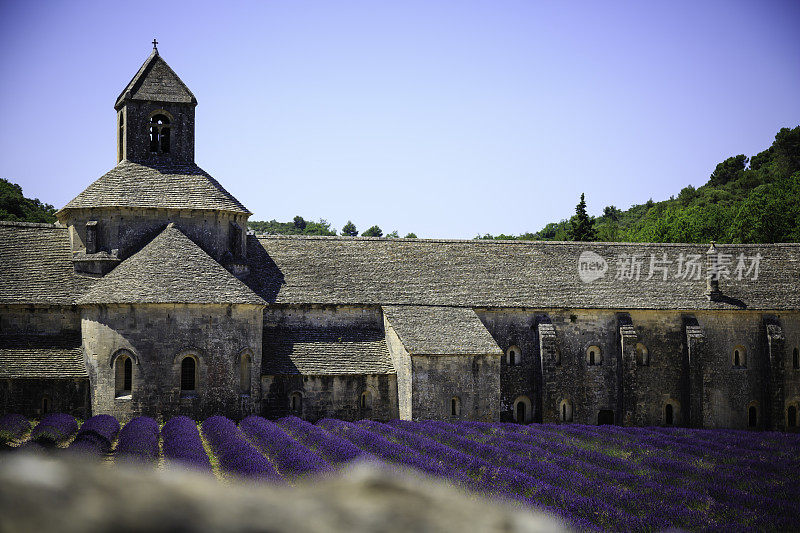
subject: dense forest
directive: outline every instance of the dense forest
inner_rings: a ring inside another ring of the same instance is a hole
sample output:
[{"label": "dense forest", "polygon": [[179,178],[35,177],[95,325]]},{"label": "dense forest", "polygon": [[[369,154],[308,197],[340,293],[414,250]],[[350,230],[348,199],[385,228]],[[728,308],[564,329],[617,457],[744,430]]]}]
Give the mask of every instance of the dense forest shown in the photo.
[{"label": "dense forest", "polygon": [[0,220],[22,222],[31,222],[52,223],[56,220],[54,206],[42,203],[40,200],[26,198],[23,194],[22,187],[5,179],[0,178]]},{"label": "dense forest", "polygon": [[623,211],[612,205],[605,207],[600,217],[588,217],[583,194],[572,219],[548,224],[539,232],[519,235],[487,235],[476,237],[484,239],[559,240],[587,240],[627,242],[694,242],[749,243],[800,242],[800,126],[793,129],[783,128],[777,134],[771,147],[750,158],[742,154],[733,156],[718,164],[705,185],[697,188],[690,185],[682,189],[677,196],[658,202],[651,200]]},{"label": "dense forest", "polygon": [[[569,240],[633,242],[696,242],[747,243],[800,242],[800,126],[793,129],[785,128],[779,130],[771,147],[750,158],[742,154],[733,156],[718,164],[706,184],[698,188],[689,185],[667,200],[656,202],[652,199],[623,211],[613,205],[604,207],[602,216],[592,217],[587,214],[587,202],[583,194],[571,218],[548,224],[538,232],[519,235],[482,235],[476,239],[541,240]],[[24,198],[20,186],[0,178],[0,220],[39,222],[55,222],[54,207],[34,199]],[[265,221],[249,221],[249,228],[259,234],[312,235],[334,236],[338,232],[324,219],[314,222],[297,215],[291,222]],[[358,237],[359,231],[349,220],[339,234]],[[375,225],[362,232],[361,236],[384,237],[382,229]],[[384,236],[399,238],[398,231],[393,231]],[[416,238],[415,233],[408,233],[404,238]]]}]

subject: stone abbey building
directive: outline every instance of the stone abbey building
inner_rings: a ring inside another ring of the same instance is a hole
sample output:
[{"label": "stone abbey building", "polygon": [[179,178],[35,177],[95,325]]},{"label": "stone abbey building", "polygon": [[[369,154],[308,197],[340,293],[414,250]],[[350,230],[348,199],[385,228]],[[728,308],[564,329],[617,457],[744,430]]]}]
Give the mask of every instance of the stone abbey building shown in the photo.
[{"label": "stone abbey building", "polygon": [[800,245],[704,245],[482,241],[250,235],[247,231],[248,209],[194,162],[195,97],[155,50],[116,100],[118,163],[57,212],[57,224],[0,223],[0,411],[38,416],[47,411],[65,411],[81,416],[108,412],[124,419],[137,414],[166,417],[180,413],[199,418],[218,412],[237,419],[254,412],[272,418],[294,413],[305,418],[454,419],[789,429],[797,427],[800,393]]}]

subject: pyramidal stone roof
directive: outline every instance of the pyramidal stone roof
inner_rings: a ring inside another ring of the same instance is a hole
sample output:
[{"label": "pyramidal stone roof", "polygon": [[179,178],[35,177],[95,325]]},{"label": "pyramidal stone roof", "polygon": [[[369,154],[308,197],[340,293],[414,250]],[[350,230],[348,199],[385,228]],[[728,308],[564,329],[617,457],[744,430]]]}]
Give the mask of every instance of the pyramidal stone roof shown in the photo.
[{"label": "pyramidal stone roof", "polygon": [[119,96],[115,104],[115,109],[120,109],[126,100],[137,100],[197,104],[196,98],[179,77],[160,56],[155,48],[133,78]]},{"label": "pyramidal stone roof", "polygon": [[264,301],[193,242],[171,223],[160,234],[138,252],[126,260],[94,285],[91,289],[78,299],[78,304],[158,304],[178,303],[201,304],[246,304],[265,305]]},{"label": "pyramidal stone roof", "polygon": [[249,211],[215,179],[195,164],[145,165],[125,160],[99,178],[65,206],[62,210],[108,207],[175,209],[220,210],[250,215]]}]

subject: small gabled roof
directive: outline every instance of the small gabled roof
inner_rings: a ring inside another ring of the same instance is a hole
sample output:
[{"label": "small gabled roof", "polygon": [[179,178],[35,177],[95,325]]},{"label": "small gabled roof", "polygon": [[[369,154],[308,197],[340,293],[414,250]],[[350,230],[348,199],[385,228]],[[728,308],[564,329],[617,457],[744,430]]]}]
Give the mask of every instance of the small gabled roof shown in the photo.
[{"label": "small gabled roof", "polygon": [[246,304],[265,305],[264,301],[193,242],[171,223],[159,235],[138,252],[126,260],[94,285],[89,291],[78,299],[78,304],[175,304],[179,303],[198,304]]},{"label": "small gabled roof", "polygon": [[145,165],[124,160],[115,167],[92,183],[60,210],[93,208],[104,207],[114,207],[172,209],[218,210],[251,215],[249,211],[215,179],[194,163],[159,165]]},{"label": "small gabled roof", "polygon": [[333,327],[296,325],[290,326],[265,327],[263,333],[262,373],[268,375],[296,374],[311,375],[385,374],[395,374],[383,331],[377,327],[358,326],[348,327]]},{"label": "small gabled roof", "polygon": [[13,379],[26,378],[43,379],[85,378],[89,376],[83,359],[80,332],[65,332],[56,336],[19,335],[7,336],[0,336],[0,379]]},{"label": "small gabled roof", "polygon": [[196,98],[178,76],[160,56],[155,48],[133,78],[119,96],[115,104],[115,109],[120,109],[126,100],[136,100],[197,104]]},{"label": "small gabled roof", "polygon": [[405,349],[412,355],[502,355],[502,351],[475,312],[469,308],[420,306],[381,306],[388,323],[399,337]]}]

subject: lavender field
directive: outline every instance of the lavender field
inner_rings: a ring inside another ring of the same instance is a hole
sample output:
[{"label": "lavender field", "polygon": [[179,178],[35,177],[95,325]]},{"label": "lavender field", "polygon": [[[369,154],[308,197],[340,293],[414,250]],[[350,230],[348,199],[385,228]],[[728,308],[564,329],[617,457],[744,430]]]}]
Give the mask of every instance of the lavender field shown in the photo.
[{"label": "lavender field", "polygon": [[330,472],[357,458],[414,468],[468,489],[557,514],[581,530],[655,531],[673,527],[689,530],[732,531],[800,531],[800,436],[795,434],[668,428],[636,428],[566,424],[536,424],[527,426],[501,423],[410,421],[375,422],[366,420],[354,423],[325,418],[314,425],[291,416],[273,422],[253,415],[237,424],[225,417],[213,416],[199,424],[185,417],[174,417],[161,426],[154,420],[140,416],[121,427],[113,417],[98,414],[80,425],[69,415],[55,414],[33,424],[16,415],[0,416],[0,438],[6,449],[46,450],[50,453],[78,453],[116,462],[133,462],[161,467],[171,464],[188,465],[228,481],[242,477],[266,483],[292,485],[303,479]]}]

